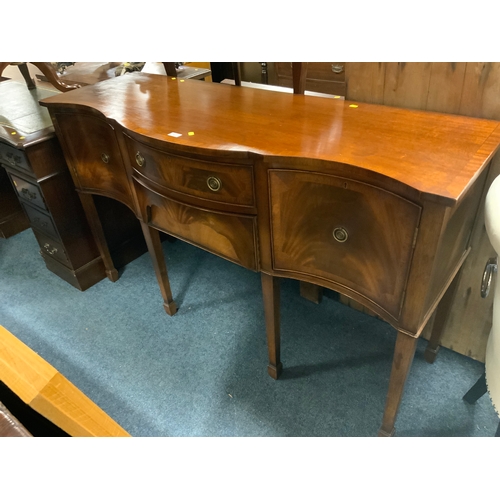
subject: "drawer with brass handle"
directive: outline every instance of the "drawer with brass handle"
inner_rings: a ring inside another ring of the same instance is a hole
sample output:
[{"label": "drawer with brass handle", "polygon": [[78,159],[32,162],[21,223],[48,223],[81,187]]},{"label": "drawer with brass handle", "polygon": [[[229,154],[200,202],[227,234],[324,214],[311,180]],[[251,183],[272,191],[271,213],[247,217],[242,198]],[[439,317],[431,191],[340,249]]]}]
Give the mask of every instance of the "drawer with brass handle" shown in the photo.
[{"label": "drawer with brass handle", "polygon": [[376,302],[383,298],[383,302],[377,303],[393,318],[398,318],[414,246],[416,232],[420,219],[421,207],[388,191],[363,183],[331,175],[270,169],[271,217],[273,240],[273,269],[296,272],[343,286],[347,290],[354,290],[369,300]]},{"label": "drawer with brass handle", "polygon": [[205,160],[174,154],[147,146],[125,135],[132,167],[143,176],[161,186],[176,192],[229,205],[227,209],[234,210],[238,207],[251,207],[255,206],[253,179],[253,169],[252,165],[233,163],[215,162],[213,158]]},{"label": "drawer with brass handle", "polygon": [[67,256],[62,243],[33,228],[33,231],[38,241],[40,248],[40,253],[44,256],[53,258],[64,264],[69,265],[71,264]]},{"label": "drawer with brass handle", "polygon": [[29,172],[33,172],[32,171],[31,165],[24,152],[17,149],[6,144],[0,143],[0,162],[8,166],[20,168]]},{"label": "drawer with brass handle", "polygon": [[19,198],[35,205],[42,209],[47,210],[41,191],[38,185],[34,184],[12,174],[10,174],[13,183],[17,191]]}]

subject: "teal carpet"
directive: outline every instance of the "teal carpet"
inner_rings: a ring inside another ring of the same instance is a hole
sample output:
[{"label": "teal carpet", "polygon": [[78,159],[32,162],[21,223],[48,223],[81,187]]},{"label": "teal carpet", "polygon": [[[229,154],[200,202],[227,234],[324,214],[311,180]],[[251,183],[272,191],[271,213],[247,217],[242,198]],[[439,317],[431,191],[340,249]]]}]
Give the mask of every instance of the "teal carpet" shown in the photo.
[{"label": "teal carpet", "polygon": [[[80,292],[46,269],[31,229],[7,240],[0,240],[0,323],[53,365],[133,436],[376,436],[382,418],[396,333],[386,323],[341,305],[329,290],[319,306],[300,298],[298,282],[282,280],[282,346],[283,376],[276,382],[267,375],[267,351],[259,275],[182,242],[164,242],[172,289],[180,311],[173,317],[166,316],[148,253],[120,270],[120,278],[115,284],[105,279],[85,292]],[[493,436],[499,422],[487,394],[471,407],[461,399],[482,373],[483,364],[443,348],[432,366],[422,359],[426,341],[420,339],[396,426],[396,436]]]}]

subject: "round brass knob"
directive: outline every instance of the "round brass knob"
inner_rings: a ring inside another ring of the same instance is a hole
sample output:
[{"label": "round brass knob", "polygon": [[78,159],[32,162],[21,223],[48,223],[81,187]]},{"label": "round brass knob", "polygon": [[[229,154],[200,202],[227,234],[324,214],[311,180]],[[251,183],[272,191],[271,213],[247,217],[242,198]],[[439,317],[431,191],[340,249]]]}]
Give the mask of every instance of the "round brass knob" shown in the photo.
[{"label": "round brass knob", "polygon": [[109,159],[110,159],[109,155],[105,153],[102,153],[101,155],[101,159],[105,164],[109,163]]},{"label": "round brass knob", "polygon": [[141,154],[139,151],[138,151],[135,156],[136,162],[138,165],[138,166],[142,167],[145,163],[146,160],[145,159]]},{"label": "round brass knob", "polygon": [[219,191],[222,186],[221,180],[216,177],[212,176],[207,179],[207,184],[209,188],[209,189],[215,192]]},{"label": "round brass knob", "polygon": [[348,234],[347,230],[341,227],[337,227],[339,228],[335,228],[333,232],[333,236],[336,241],[341,243],[345,242],[348,238]]}]

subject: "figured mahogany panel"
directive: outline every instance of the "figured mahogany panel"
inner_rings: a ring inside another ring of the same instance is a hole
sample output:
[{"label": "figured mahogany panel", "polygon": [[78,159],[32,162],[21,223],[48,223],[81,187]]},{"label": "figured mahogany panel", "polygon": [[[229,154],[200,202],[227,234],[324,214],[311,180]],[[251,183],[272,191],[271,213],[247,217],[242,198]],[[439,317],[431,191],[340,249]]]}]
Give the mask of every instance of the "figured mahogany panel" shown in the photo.
[{"label": "figured mahogany panel", "polygon": [[236,215],[205,210],[174,201],[155,192],[134,178],[134,186],[143,220],[155,228],[177,237],[252,270],[257,270],[256,237],[256,217],[250,216]]},{"label": "figured mahogany panel", "polygon": [[125,135],[131,163],[134,169],[146,177],[171,190],[197,197],[227,204],[252,207],[255,203],[253,181],[253,172],[251,166],[211,161],[181,156],[149,147]]},{"label": "figured mahogany panel", "polygon": [[113,127],[104,120],[90,115],[67,113],[57,113],[55,117],[59,126],[62,140],[66,147],[67,160],[73,172],[75,183],[78,188],[113,197],[129,206],[133,210],[132,197],[125,168]]},{"label": "figured mahogany panel", "polygon": [[384,309],[394,318],[398,318],[404,289],[411,260],[415,232],[419,222],[421,209],[415,204],[384,190],[362,183],[330,175],[314,174],[296,171],[269,170],[270,183],[273,265],[275,270],[296,272],[326,280],[334,288],[337,283],[360,293]]}]

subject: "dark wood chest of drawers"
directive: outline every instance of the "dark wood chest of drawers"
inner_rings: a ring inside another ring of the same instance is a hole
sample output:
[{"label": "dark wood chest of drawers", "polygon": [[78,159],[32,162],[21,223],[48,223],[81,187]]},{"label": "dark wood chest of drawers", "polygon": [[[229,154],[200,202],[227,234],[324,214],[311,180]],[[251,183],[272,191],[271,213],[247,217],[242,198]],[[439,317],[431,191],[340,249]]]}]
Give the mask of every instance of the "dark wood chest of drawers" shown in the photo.
[{"label": "dark wood chest of drawers", "polygon": [[[0,127],[0,164],[2,168],[2,176],[10,178],[10,195],[24,213],[40,246],[40,253],[48,269],[78,289],[84,290],[106,277],[104,265],[88,223],[49,116],[46,110],[38,105],[38,101],[57,92],[41,89],[29,91],[24,84],[12,81],[0,82],[0,93],[1,97],[0,112],[7,120]],[[100,200],[98,204],[104,227],[117,259],[117,266],[123,265],[144,252],[146,248],[139,225],[133,213],[125,207],[110,204],[111,200]],[[123,223],[116,225],[116,219],[121,219]]]}]

